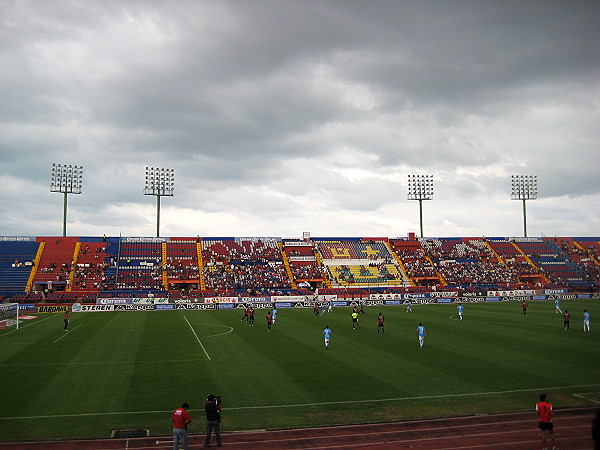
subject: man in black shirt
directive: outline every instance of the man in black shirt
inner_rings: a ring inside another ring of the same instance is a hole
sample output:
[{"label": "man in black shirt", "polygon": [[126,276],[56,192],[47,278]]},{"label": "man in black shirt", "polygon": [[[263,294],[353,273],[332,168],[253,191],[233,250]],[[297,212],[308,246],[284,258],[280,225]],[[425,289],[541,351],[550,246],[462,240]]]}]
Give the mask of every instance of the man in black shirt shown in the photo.
[{"label": "man in black shirt", "polygon": [[207,401],[204,405],[207,420],[206,439],[205,437],[204,447],[209,447],[213,428],[216,436],[217,447],[222,447],[221,438],[220,415],[221,409],[220,398],[213,395],[208,395]]}]

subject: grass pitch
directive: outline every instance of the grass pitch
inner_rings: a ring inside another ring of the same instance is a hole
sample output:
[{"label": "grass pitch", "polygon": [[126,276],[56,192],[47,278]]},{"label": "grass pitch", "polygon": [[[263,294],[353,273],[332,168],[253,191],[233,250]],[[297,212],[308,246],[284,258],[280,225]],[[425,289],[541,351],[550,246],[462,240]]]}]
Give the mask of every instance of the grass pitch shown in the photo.
[{"label": "grass pitch", "polygon": [[[242,310],[71,313],[70,332],[63,332],[62,314],[50,315],[38,314],[36,319],[24,322],[19,330],[3,330],[0,334],[0,378],[2,385],[0,416],[0,441],[87,437],[108,437],[114,429],[148,428],[153,436],[171,434],[170,413],[184,401],[191,405],[190,412],[195,421],[190,427],[191,434],[205,431],[202,405],[207,394],[222,395],[224,431],[310,426],[531,410],[544,390],[555,408],[600,405],[600,332],[595,329],[595,318],[600,316],[600,303],[596,300],[574,300],[561,303],[572,315],[571,329],[564,332],[562,317],[555,314],[553,301],[531,301],[525,318],[518,302],[465,304],[464,321],[458,321],[455,304],[415,305],[411,314],[403,306],[371,307],[358,317],[361,328],[353,331],[349,308],[336,308],[330,313],[314,317],[312,309],[281,308],[271,332],[267,332],[264,310],[258,310],[254,328],[241,321]],[[584,307],[591,313],[592,332],[584,335],[581,318]],[[427,331],[424,348],[419,348],[415,327],[422,321]],[[329,350],[325,350],[322,331],[327,324],[333,332]],[[385,334],[377,334],[377,317],[380,310],[385,316]]]}]

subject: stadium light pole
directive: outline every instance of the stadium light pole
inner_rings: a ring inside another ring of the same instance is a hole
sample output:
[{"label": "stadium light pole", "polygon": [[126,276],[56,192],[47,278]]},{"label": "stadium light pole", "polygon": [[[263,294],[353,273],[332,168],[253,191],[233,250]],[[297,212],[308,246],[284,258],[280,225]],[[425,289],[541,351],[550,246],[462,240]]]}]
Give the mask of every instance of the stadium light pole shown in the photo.
[{"label": "stadium light pole", "polygon": [[433,175],[408,175],[408,200],[419,200],[420,226],[420,233],[423,238],[423,223],[422,204],[423,200],[432,200],[434,194],[433,183],[434,179]]},{"label": "stadium light pole", "polygon": [[511,185],[512,189],[511,194],[511,200],[522,200],[523,210],[523,217],[524,237],[527,237],[527,227],[526,204],[526,200],[533,200],[537,199],[537,175],[511,175]]},{"label": "stadium light pole", "polygon": [[50,191],[63,193],[64,197],[63,206],[63,237],[66,236],[67,210],[67,194],[81,194],[83,171],[83,166],[59,164],[53,162],[52,167],[51,182]]},{"label": "stadium light pole", "polygon": [[170,169],[154,167],[146,167],[146,175],[145,180],[144,195],[152,195],[157,197],[157,220],[156,237],[160,237],[160,198],[163,196],[174,196],[174,169]]}]

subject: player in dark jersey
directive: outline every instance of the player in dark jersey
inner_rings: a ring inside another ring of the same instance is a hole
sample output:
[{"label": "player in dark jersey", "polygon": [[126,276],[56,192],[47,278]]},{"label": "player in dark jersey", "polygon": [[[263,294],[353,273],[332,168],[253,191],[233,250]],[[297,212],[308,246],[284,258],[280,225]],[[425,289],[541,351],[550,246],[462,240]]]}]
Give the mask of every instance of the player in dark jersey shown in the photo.
[{"label": "player in dark jersey", "polygon": [[384,317],[381,312],[380,312],[377,319],[378,321],[378,326],[377,333],[380,333],[380,329],[383,334],[384,330]]}]

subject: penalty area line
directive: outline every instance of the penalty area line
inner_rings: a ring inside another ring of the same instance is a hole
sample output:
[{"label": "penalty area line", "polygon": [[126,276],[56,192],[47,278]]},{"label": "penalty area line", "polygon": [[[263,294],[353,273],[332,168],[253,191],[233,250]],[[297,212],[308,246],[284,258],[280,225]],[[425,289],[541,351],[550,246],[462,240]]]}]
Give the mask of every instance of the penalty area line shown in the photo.
[{"label": "penalty area line", "polygon": [[77,326],[72,330],[68,330],[67,333],[68,334],[64,334],[53,342],[54,343],[58,342],[61,339],[66,336],[72,331],[73,331],[78,328],[82,326],[82,324],[80,324]]},{"label": "penalty area line", "polygon": [[209,361],[211,359],[205,348],[200,340],[197,335],[195,331],[192,326],[188,320],[186,316],[183,316],[188,325],[189,326],[197,341],[201,347],[205,354]]}]

